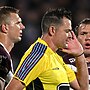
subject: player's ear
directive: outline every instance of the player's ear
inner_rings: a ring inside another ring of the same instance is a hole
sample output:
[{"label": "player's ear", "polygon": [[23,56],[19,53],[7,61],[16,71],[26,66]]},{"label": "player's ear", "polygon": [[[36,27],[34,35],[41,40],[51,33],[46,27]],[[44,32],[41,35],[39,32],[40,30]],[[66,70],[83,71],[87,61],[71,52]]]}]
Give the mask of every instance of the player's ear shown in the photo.
[{"label": "player's ear", "polygon": [[55,34],[55,26],[50,26],[49,29],[49,33],[51,36]]},{"label": "player's ear", "polygon": [[8,25],[6,24],[2,24],[1,27],[1,31],[5,33],[7,33],[8,29]]}]

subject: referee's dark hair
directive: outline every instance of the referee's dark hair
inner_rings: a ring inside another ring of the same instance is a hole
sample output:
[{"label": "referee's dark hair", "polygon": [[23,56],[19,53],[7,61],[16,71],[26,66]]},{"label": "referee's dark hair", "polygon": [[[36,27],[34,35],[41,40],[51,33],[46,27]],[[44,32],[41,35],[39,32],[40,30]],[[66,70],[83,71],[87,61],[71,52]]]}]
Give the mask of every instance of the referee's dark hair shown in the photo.
[{"label": "referee's dark hair", "polygon": [[64,8],[58,8],[56,9],[49,9],[44,15],[42,19],[41,25],[42,33],[42,34],[47,33],[50,26],[52,25],[57,26],[61,24],[62,24],[62,20],[64,16],[65,17],[71,20],[72,20],[71,16],[72,17],[71,11],[68,10]]}]

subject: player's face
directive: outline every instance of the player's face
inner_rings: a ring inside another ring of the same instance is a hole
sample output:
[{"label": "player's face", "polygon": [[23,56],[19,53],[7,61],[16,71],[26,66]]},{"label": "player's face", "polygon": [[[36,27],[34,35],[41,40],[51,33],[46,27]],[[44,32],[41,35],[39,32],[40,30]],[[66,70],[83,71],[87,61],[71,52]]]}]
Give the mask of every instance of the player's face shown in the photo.
[{"label": "player's face", "polygon": [[78,35],[78,39],[82,45],[84,49],[85,55],[90,55],[90,24],[81,24],[79,28]]},{"label": "player's face", "polygon": [[72,37],[71,31],[72,29],[71,25],[71,21],[65,17],[64,17],[62,21],[62,26],[61,24],[58,28],[58,30],[56,30],[55,38],[56,44],[58,48],[66,48],[67,39],[71,37]]},{"label": "player's face", "polygon": [[8,30],[9,28],[8,32],[8,36],[10,40],[14,43],[20,41],[21,41],[22,34],[22,30],[26,28],[25,27],[22,23],[22,21],[18,14],[14,13],[11,13],[10,20],[10,24],[8,26]]}]

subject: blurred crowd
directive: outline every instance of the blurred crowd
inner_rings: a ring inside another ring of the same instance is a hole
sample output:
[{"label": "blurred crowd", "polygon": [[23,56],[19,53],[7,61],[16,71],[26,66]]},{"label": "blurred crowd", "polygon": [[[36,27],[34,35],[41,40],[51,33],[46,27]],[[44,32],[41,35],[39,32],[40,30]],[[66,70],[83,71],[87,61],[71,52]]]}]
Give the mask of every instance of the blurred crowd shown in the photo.
[{"label": "blurred crowd", "polygon": [[16,7],[14,8],[20,9],[20,15],[23,21],[23,23],[26,27],[23,33],[22,41],[16,44],[15,45],[15,46],[12,51],[11,54],[13,60],[14,66],[14,70],[15,70],[21,58],[24,53],[28,48],[37,38],[41,36],[41,27],[40,25],[41,19],[44,13],[50,8],[64,7],[70,10],[71,10],[72,14],[72,18],[73,28],[74,30],[74,28],[77,24],[78,23],[83,19],[87,17],[89,17],[90,19],[90,11],[89,13],[90,9],[90,0],[0,0],[0,6],[6,5]]}]

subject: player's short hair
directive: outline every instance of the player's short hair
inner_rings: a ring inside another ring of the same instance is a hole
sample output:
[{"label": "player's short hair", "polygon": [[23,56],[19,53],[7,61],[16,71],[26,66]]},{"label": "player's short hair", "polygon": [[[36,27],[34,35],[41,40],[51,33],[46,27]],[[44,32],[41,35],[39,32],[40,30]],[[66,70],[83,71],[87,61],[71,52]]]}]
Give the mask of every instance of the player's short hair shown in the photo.
[{"label": "player's short hair", "polygon": [[87,24],[85,25],[90,24],[90,18],[86,18],[82,20],[75,28],[75,33],[78,37],[78,34],[79,28],[81,24]]},{"label": "player's short hair", "polygon": [[0,24],[1,26],[3,22],[6,23],[8,23],[7,19],[10,17],[10,13],[15,13],[19,14],[19,10],[13,7],[7,6],[1,6],[0,9]]}]

